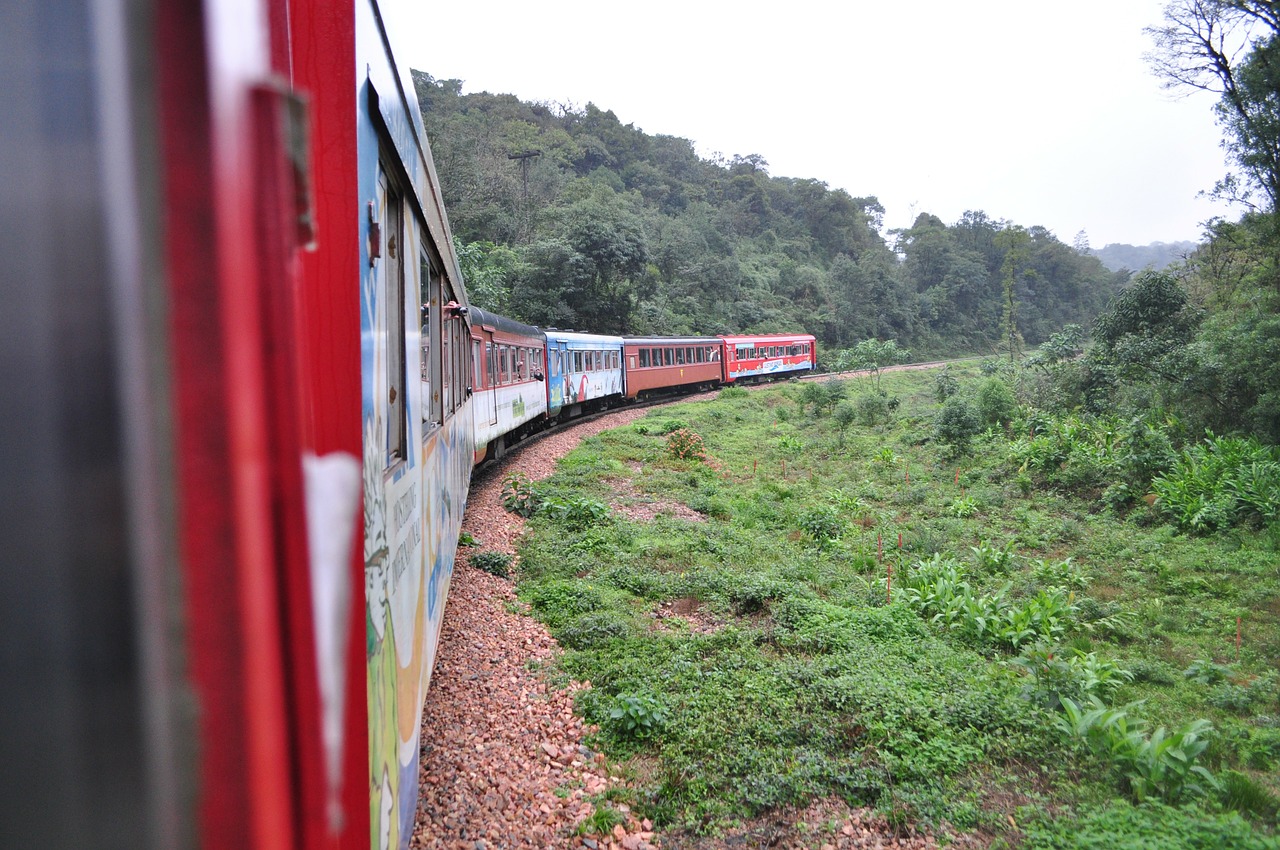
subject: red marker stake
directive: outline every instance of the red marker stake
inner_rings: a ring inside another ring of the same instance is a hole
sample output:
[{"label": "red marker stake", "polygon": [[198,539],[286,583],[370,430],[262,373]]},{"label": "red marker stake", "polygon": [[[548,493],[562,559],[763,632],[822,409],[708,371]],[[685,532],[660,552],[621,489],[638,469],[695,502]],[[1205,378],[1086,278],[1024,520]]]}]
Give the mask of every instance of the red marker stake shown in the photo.
[{"label": "red marker stake", "polygon": [[903,546],[902,534],[901,531],[898,535],[898,549],[901,550]]},{"label": "red marker stake", "polygon": [[955,472],[955,482],[958,486],[959,472],[958,468]]}]

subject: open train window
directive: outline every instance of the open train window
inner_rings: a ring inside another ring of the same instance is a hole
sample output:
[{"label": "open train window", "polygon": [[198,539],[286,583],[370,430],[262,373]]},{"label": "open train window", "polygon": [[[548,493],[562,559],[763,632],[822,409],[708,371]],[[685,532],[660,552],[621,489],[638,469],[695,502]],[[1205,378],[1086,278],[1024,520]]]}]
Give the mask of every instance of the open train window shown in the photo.
[{"label": "open train window", "polygon": [[385,465],[389,468],[407,459],[406,378],[406,295],[404,261],[404,196],[381,166],[378,175],[379,212],[383,225],[381,252],[384,260],[381,266],[381,284],[378,298],[381,303],[381,321],[384,329],[385,351],[382,398],[375,401],[383,407],[386,428]]},{"label": "open train window", "polygon": [[431,260],[426,241],[420,242],[418,278],[421,318],[419,343],[420,347],[421,413],[420,417],[425,429],[440,424],[443,420],[440,390],[442,368],[438,355],[442,348],[441,275]]},{"label": "open train window", "polygon": [[[649,366],[649,350],[642,347],[639,351],[639,367],[646,368]],[[632,363],[634,366],[634,359]]]}]

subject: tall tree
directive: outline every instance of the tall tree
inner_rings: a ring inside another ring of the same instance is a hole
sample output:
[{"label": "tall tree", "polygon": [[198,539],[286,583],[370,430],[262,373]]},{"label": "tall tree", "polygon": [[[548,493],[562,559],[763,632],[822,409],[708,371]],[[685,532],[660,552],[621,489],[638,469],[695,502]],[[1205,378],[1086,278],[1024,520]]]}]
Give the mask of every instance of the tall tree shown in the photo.
[{"label": "tall tree", "polygon": [[1216,115],[1226,134],[1223,145],[1242,173],[1229,175],[1215,187],[1215,195],[1276,218],[1280,187],[1280,4],[1272,0],[1172,0],[1164,9],[1164,25],[1147,29],[1155,42],[1155,49],[1148,57],[1168,87],[1197,89],[1219,94]]}]

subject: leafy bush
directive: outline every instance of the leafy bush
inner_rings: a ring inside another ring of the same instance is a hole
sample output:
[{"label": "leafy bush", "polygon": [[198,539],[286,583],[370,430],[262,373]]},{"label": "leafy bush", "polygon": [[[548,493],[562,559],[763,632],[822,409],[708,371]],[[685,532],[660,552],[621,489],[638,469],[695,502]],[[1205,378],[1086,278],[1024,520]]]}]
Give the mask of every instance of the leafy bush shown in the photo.
[{"label": "leafy bush", "polygon": [[855,402],[857,418],[862,425],[872,427],[887,419],[889,405],[887,398],[879,393],[872,392],[859,394]]},{"label": "leafy bush", "polygon": [[1209,436],[1204,441],[1189,448],[1168,473],[1158,476],[1151,484],[1157,496],[1156,505],[1183,529],[1203,533],[1229,527],[1247,516],[1270,522],[1280,516],[1280,448],[1263,446],[1251,438]]},{"label": "leafy bush", "polygon": [[1062,700],[1064,714],[1056,723],[1068,736],[1086,743],[1094,752],[1110,761],[1120,772],[1128,793],[1138,803],[1155,796],[1169,803],[1177,803],[1187,796],[1201,796],[1219,787],[1213,775],[1197,761],[1208,746],[1207,736],[1212,732],[1212,725],[1206,720],[1193,720],[1170,733],[1163,725],[1148,733],[1146,723],[1130,715],[1131,706],[1112,709],[1093,696],[1085,709],[1067,697]]},{"label": "leafy bush", "polygon": [[954,396],[947,399],[938,413],[935,422],[935,436],[941,441],[962,450],[966,449],[971,439],[982,431],[982,426],[979,418],[971,404],[960,396]]},{"label": "leafy bush", "polygon": [[505,578],[509,577],[509,570],[514,557],[509,554],[491,550],[472,554],[470,558],[470,564],[474,567],[497,577]]},{"label": "leafy bush", "polygon": [[527,518],[532,516],[539,508],[542,498],[539,491],[531,480],[521,472],[514,472],[505,477],[500,499],[505,509],[511,512]]},{"label": "leafy bush", "polygon": [[950,372],[951,367],[947,366],[935,372],[934,381],[934,397],[940,405],[960,391],[960,381]]},{"label": "leafy bush", "polygon": [[537,508],[538,515],[547,517],[571,530],[580,531],[608,520],[611,515],[608,506],[596,500],[580,496],[549,496],[543,496]]},{"label": "leafy bush", "polygon": [[633,634],[634,630],[628,620],[618,613],[610,610],[603,610],[585,614],[572,621],[557,631],[555,636],[563,645],[576,649],[587,649],[617,638],[624,638]]},{"label": "leafy bush", "polygon": [[1005,382],[997,378],[988,378],[979,388],[976,399],[978,417],[982,425],[987,427],[1000,425],[1013,419],[1017,412],[1017,405],[1011,390]]},{"label": "leafy bush", "polygon": [[609,714],[610,725],[614,732],[623,737],[642,741],[660,733],[668,721],[668,709],[658,698],[649,693],[621,693],[616,696]]},{"label": "leafy bush", "polygon": [[667,440],[667,452],[669,456],[681,460],[705,460],[706,456],[704,443],[702,437],[695,431],[689,428],[681,428],[670,433]]},{"label": "leafy bush", "polygon": [[1133,675],[1113,661],[1099,658],[1096,653],[1074,648],[1063,649],[1038,644],[1025,650],[1010,663],[1028,675],[1030,679],[1022,694],[1052,711],[1061,708],[1066,698],[1078,702],[1091,697],[1107,700],[1124,684],[1133,680]]},{"label": "leafy bush", "polygon": [[1004,547],[997,547],[987,541],[983,541],[976,547],[970,547],[970,551],[973,553],[976,565],[981,571],[997,574],[1005,574],[1009,572],[1014,564],[1016,556],[1013,542],[1006,543]]},{"label": "leafy bush", "polygon": [[743,398],[749,395],[749,391],[745,387],[737,386],[731,386],[721,389],[717,396],[718,399],[725,400],[729,400]]},{"label": "leafy bush", "polygon": [[821,548],[825,548],[840,539],[845,529],[845,524],[838,514],[835,508],[827,505],[819,505],[804,511],[799,520],[799,525],[806,535]]},{"label": "leafy bush", "polygon": [[916,563],[905,584],[903,598],[923,616],[975,643],[999,646],[1014,650],[1037,641],[1051,642],[1063,635],[1076,618],[1076,607],[1072,599],[1059,589],[1042,590],[1028,599],[1015,603],[1007,599],[1008,585],[994,592],[979,594],[971,587],[959,562],[936,555],[931,561]]}]

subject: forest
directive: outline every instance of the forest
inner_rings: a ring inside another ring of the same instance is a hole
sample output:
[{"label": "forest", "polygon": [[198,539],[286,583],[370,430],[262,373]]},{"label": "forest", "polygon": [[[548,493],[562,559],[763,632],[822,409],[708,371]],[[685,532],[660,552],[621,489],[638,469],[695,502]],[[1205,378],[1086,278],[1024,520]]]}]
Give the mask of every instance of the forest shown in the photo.
[{"label": "forest", "polygon": [[[1208,193],[1236,204],[1238,218],[1207,221],[1202,240],[1169,265],[1108,271],[1082,238],[1067,246],[1050,232],[970,212],[952,224],[922,213],[909,230],[882,233],[882,207],[811,179],[772,178],[760,156],[700,160],[688,139],[648,136],[601,109],[522,103],[509,95],[461,95],[461,82],[414,74],[471,298],[533,323],[638,333],[810,330],[819,337],[826,367],[871,366],[868,375],[791,384],[756,393],[735,387],[590,439],[542,483],[509,477],[503,503],[533,521],[516,565],[520,598],[565,648],[548,673],[589,683],[574,708],[600,730],[591,743],[627,770],[627,784],[600,798],[580,833],[606,835],[627,810],[645,814],[679,846],[697,847],[701,836],[756,827],[773,812],[821,798],[874,808],[890,825],[993,848],[1280,847],[1280,736],[1280,208],[1280,6],[1261,0],[1171,0],[1153,37],[1152,67],[1172,87],[1213,90],[1229,171]],[[949,353],[985,355],[943,370],[881,375],[886,363]],[[643,523],[619,507],[652,509]],[[834,828],[814,840],[838,844]]]},{"label": "forest", "polygon": [[527,103],[507,94],[462,94],[463,82],[412,71],[470,296],[478,305],[534,324],[622,334],[811,331],[819,340],[821,367],[875,361],[841,354],[870,348],[920,358],[967,354],[1033,355],[1024,366],[1039,377],[1051,408],[1176,418],[1181,434],[1242,432],[1280,443],[1280,212],[1280,10],[1259,0],[1175,0],[1166,6],[1164,23],[1151,29],[1153,70],[1173,89],[1202,88],[1220,95],[1216,113],[1230,170],[1207,194],[1235,203],[1241,216],[1207,222],[1201,243],[1164,269],[1109,271],[1079,235],[1068,246],[1044,227],[1017,224],[974,209],[952,224],[922,212],[909,229],[883,232],[883,209],[874,196],[855,197],[816,178],[773,177],[759,154],[701,159],[689,139],[648,134],[595,105]]},{"label": "forest", "polygon": [[815,178],[772,177],[761,155],[702,159],[689,139],[648,134],[599,107],[523,102],[511,95],[461,92],[463,83],[414,71],[414,79],[471,297],[478,304],[534,324],[636,334],[809,331],[826,350],[847,348],[864,339],[895,340],[899,346],[929,355],[986,352],[1006,342],[1005,311],[1014,302],[1020,339],[1035,346],[1065,324],[1089,322],[1128,279],[1128,272],[1110,272],[1086,249],[1066,245],[1044,227],[1024,227],[972,210],[952,224],[922,212],[910,229],[882,234],[884,210],[875,197],[854,197]]}]

